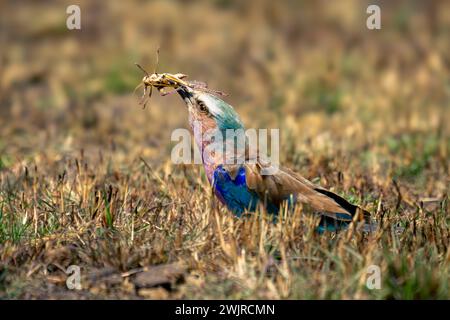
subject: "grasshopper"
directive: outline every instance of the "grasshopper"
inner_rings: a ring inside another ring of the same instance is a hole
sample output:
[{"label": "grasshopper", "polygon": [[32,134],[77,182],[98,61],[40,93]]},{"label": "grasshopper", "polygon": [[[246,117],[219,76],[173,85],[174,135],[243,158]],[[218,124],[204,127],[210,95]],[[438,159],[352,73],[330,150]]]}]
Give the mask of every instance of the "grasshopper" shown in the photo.
[{"label": "grasshopper", "polygon": [[[197,90],[209,93],[216,95],[227,95],[220,91],[209,89],[207,84],[203,82],[197,81],[186,81],[187,75],[180,73],[173,74],[169,73],[157,73],[156,70],[159,60],[159,48],[157,51],[157,58],[154,73],[150,74],[142,67],[136,63],[134,64],[145,73],[141,83],[135,88],[134,93],[139,87],[144,86],[144,91],[139,103],[141,106],[142,104],[144,109],[146,105],[152,94],[152,88],[154,87],[160,92],[161,96],[168,95],[177,92],[180,88],[184,87],[188,87]],[[173,88],[174,90],[168,92],[163,89],[166,88]],[[149,92],[147,98],[147,91]]]}]

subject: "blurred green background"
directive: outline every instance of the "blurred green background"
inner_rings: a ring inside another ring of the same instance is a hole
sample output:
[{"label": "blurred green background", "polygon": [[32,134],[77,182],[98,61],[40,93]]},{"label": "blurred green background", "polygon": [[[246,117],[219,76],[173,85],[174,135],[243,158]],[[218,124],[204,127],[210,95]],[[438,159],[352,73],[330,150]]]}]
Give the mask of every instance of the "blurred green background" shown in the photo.
[{"label": "blurred green background", "polygon": [[[1,3],[0,70],[0,166],[4,168],[20,168],[24,162],[40,163],[57,161],[82,149],[86,156],[96,160],[100,151],[109,154],[116,163],[124,163],[141,155],[154,164],[170,156],[170,133],[174,128],[187,127],[187,113],[181,100],[174,96],[162,98],[155,94],[146,110],[141,109],[132,91],[142,78],[142,73],[133,65],[136,61],[153,71],[156,47],[161,46],[159,72],[186,73],[192,79],[208,82],[210,87],[230,93],[227,101],[234,105],[248,127],[281,128],[283,160],[299,166],[302,157],[294,157],[291,151],[312,156],[321,152],[334,157],[339,150],[348,155],[357,154],[362,171],[384,176],[391,167],[396,176],[414,178],[429,166],[428,153],[442,152],[445,159],[448,153],[450,38],[450,3],[445,1],[246,1],[219,0],[215,1],[80,1],[82,30],[67,30],[66,25],[66,8],[72,1],[7,1]],[[367,30],[368,4],[378,4],[381,8],[382,30]],[[437,189],[446,189],[445,181]],[[388,158],[391,153],[400,157]]]}]

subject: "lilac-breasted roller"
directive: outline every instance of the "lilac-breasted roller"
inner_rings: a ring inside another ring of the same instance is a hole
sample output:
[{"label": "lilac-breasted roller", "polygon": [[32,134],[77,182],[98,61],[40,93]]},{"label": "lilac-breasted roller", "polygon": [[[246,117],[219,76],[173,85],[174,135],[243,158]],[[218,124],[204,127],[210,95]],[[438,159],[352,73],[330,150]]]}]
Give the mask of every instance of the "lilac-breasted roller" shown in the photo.
[{"label": "lilac-breasted roller", "polygon": [[[370,222],[370,216],[368,212],[350,203],[336,194],[314,184],[300,175],[286,168],[280,166],[273,174],[262,174],[262,169],[270,169],[271,164],[264,160],[259,158],[254,161],[248,161],[231,164],[223,160],[231,155],[224,156],[217,152],[217,148],[211,148],[212,139],[204,139],[201,134],[207,132],[216,131],[222,133],[223,145],[230,144],[235,144],[235,137],[227,138],[226,130],[244,130],[243,124],[232,106],[216,96],[203,91],[181,86],[177,90],[187,106],[189,115],[189,122],[201,155],[206,175],[214,190],[215,194],[228,209],[238,216],[245,212],[254,212],[261,203],[270,214],[278,214],[281,207],[286,201],[289,206],[300,203],[308,207],[321,216],[318,231],[335,231],[347,227],[359,211],[360,218]],[[247,151],[253,147],[246,144],[244,149]],[[245,156],[247,161],[250,152],[245,152]]]}]

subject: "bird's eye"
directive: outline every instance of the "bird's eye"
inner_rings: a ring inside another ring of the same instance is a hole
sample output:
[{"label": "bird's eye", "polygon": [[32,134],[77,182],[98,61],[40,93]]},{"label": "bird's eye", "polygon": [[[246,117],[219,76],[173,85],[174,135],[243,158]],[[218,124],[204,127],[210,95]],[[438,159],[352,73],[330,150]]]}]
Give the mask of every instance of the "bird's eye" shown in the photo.
[{"label": "bird's eye", "polygon": [[197,100],[198,106],[200,111],[203,112],[207,113],[208,111],[208,109],[205,103],[204,102],[199,100],[198,102]]}]

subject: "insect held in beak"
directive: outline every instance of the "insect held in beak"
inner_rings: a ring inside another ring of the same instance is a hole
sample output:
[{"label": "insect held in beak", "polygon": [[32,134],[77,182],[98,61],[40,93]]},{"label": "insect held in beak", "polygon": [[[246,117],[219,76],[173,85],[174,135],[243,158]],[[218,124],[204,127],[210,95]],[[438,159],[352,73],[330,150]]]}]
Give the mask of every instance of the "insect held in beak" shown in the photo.
[{"label": "insect held in beak", "polygon": [[[226,94],[220,91],[209,89],[206,83],[198,81],[186,81],[187,75],[180,73],[173,74],[169,73],[157,73],[156,71],[159,60],[159,47],[157,50],[157,56],[154,73],[150,74],[142,67],[135,62],[136,66],[144,72],[144,77],[139,85],[135,88],[134,92],[143,85],[144,87],[144,92],[140,100],[139,104],[145,107],[152,94],[152,88],[155,87],[159,91],[162,96],[168,95],[176,92],[183,87],[187,87],[216,95],[226,96]],[[172,88],[175,90],[165,91],[164,88]],[[148,90],[148,96],[146,95]]]}]

